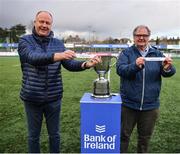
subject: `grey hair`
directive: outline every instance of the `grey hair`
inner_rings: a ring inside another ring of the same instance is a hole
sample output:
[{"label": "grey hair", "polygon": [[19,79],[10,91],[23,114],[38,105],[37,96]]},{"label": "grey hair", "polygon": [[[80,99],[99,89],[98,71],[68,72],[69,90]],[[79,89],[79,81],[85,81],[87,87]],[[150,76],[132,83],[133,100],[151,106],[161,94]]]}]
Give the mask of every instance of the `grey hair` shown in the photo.
[{"label": "grey hair", "polygon": [[37,12],[36,17],[41,13],[43,12],[48,13],[51,17],[53,20],[53,17],[51,13],[47,11],[41,11],[43,10]]},{"label": "grey hair", "polygon": [[140,28],[145,28],[148,32],[149,35],[151,35],[151,32],[149,28],[147,27],[149,26],[142,25],[138,25],[133,31],[133,37],[135,35],[137,30]]}]

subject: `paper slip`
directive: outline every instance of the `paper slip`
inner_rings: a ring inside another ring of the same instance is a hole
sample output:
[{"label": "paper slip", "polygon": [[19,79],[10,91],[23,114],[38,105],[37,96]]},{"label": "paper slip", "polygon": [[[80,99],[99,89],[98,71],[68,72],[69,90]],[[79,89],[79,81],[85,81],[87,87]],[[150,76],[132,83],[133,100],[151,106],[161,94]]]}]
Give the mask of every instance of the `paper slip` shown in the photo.
[{"label": "paper slip", "polygon": [[165,59],[165,57],[145,57],[145,59],[144,57],[145,61],[164,61]]},{"label": "paper slip", "polygon": [[95,53],[91,54],[83,53],[76,53],[76,57],[79,58],[92,58],[96,56],[106,56],[117,57],[118,55],[119,54],[105,53]]},{"label": "paper slip", "polygon": [[76,53],[76,58],[92,58],[96,55],[84,54],[80,54]]}]

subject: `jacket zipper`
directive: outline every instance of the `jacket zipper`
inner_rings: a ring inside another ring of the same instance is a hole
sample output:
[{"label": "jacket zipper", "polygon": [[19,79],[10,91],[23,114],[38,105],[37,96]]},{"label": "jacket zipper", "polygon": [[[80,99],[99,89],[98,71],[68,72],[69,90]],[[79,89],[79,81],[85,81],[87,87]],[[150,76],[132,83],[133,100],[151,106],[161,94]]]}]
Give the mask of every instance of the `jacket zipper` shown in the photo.
[{"label": "jacket zipper", "polygon": [[[49,65],[45,66],[45,90],[46,88],[45,97],[45,102],[48,101],[48,66]],[[43,44],[43,48],[44,52],[47,52],[46,48],[46,44]]]},{"label": "jacket zipper", "polygon": [[144,97],[145,83],[145,68],[144,66],[143,73],[143,81],[142,94],[141,103],[140,110],[142,110],[142,108],[144,101]]},{"label": "jacket zipper", "polygon": [[47,100],[48,98],[48,66],[46,66],[46,83],[45,84],[46,88],[45,101],[49,101]]}]

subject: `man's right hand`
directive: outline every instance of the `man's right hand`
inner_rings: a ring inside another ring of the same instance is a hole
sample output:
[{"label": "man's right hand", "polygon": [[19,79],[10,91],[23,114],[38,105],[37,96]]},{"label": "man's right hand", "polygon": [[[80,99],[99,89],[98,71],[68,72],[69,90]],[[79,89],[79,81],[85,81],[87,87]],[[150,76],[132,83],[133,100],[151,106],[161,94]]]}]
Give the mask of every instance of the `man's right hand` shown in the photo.
[{"label": "man's right hand", "polygon": [[75,52],[71,50],[66,50],[66,51],[58,53],[55,53],[54,56],[54,60],[55,62],[63,60],[73,59],[77,56],[75,56]]},{"label": "man's right hand", "polygon": [[140,57],[136,59],[136,65],[140,68],[142,68],[145,62],[144,58],[142,57]]}]

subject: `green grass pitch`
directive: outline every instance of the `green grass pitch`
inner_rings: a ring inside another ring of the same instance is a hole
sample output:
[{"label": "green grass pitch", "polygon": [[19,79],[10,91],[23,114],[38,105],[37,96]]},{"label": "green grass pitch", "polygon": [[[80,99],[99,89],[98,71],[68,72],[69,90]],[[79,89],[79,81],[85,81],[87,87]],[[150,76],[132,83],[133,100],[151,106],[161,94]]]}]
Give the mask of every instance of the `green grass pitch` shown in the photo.
[{"label": "green grass pitch", "polygon": [[[23,104],[19,98],[19,92],[21,85],[21,73],[19,59],[18,57],[0,57],[0,153],[23,153],[27,152],[27,133],[26,122]],[[66,70],[62,69],[64,88],[64,96],[62,101],[61,124],[61,153],[80,153],[80,100],[85,92],[92,92],[93,86],[93,81],[98,77],[93,69],[85,70],[87,71],[73,73]],[[161,94],[161,99],[160,116],[156,125],[155,130],[150,143],[149,153],[180,153],[180,72],[180,59],[174,59],[174,64],[176,68],[176,75],[170,78],[163,79]],[[50,151],[48,151],[48,140],[47,131],[44,122],[43,125],[41,135],[41,146],[42,152],[46,153]],[[115,71],[115,67],[113,67],[111,71],[111,92],[119,92],[119,78]],[[134,129],[131,139],[129,150],[130,153],[136,152],[136,132]]]}]

